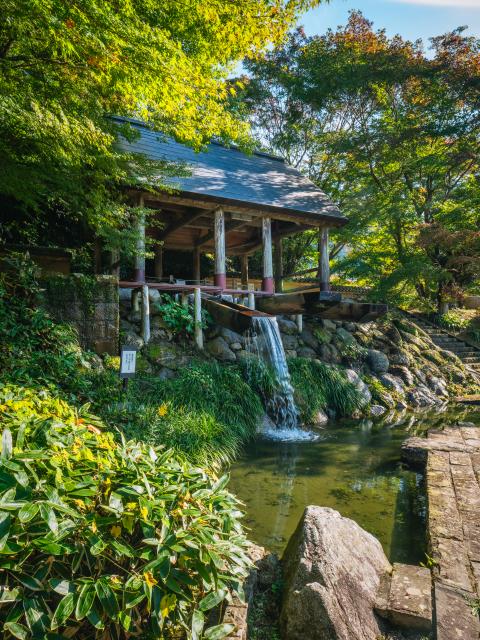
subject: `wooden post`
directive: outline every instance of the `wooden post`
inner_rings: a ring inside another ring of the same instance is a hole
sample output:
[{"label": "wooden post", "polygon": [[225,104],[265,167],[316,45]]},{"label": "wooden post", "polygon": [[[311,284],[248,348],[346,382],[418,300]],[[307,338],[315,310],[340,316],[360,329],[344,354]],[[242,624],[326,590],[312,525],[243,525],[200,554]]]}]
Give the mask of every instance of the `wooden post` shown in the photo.
[{"label": "wooden post", "polygon": [[283,249],[282,238],[276,238],[274,242],[274,268],[275,288],[275,292],[283,292]]},{"label": "wooden post", "polygon": [[203,336],[202,323],[201,290],[198,286],[194,290],[194,329],[195,341],[198,349],[203,350]]},{"label": "wooden post", "polygon": [[117,250],[111,250],[109,253],[109,270],[110,274],[118,278],[120,277],[120,252]]},{"label": "wooden post", "polygon": [[183,307],[188,308],[189,304],[189,293],[185,291],[181,293],[181,303]]},{"label": "wooden post", "polygon": [[140,289],[137,288],[132,290],[131,297],[131,303],[132,311],[135,312],[139,312],[140,310]]},{"label": "wooden post", "polygon": [[[136,248],[137,248],[134,267],[134,282],[145,282],[145,218],[142,213],[137,222],[137,231],[138,235]],[[144,200],[143,195],[139,195],[139,207],[144,207]]]},{"label": "wooden post", "polygon": [[248,284],[248,306],[251,310],[255,310],[255,297],[253,291],[254,293],[254,284],[252,284],[254,283]]},{"label": "wooden post", "polygon": [[142,287],[142,300],[141,321],[142,337],[145,344],[149,343],[150,337],[150,320],[149,297],[149,293],[148,286],[144,284]]},{"label": "wooden post", "polygon": [[244,254],[240,256],[241,268],[241,282],[242,286],[247,287],[248,285],[248,280],[249,276],[248,269],[248,254]]},{"label": "wooden post", "polygon": [[322,228],[319,228],[319,240],[318,244],[319,260],[319,284],[321,292],[330,291],[330,277],[329,254],[329,230],[326,226]]},{"label": "wooden post", "polygon": [[215,256],[214,285],[223,289],[226,289],[226,263],[225,240],[225,229],[224,212],[222,208],[217,208],[214,213],[214,232]]},{"label": "wooden post", "polygon": [[267,217],[262,218],[262,235],[263,257],[263,268],[262,291],[269,293],[273,293],[274,289],[273,271],[272,252],[271,218]]},{"label": "wooden post", "polygon": [[193,256],[193,278],[194,282],[199,283],[201,279],[201,254],[200,247],[194,247]]},{"label": "wooden post", "polygon": [[159,280],[163,278],[163,245],[156,245],[155,249],[154,262],[154,274],[155,278]]},{"label": "wooden post", "polygon": [[302,333],[303,329],[303,315],[301,314],[297,314],[295,317],[295,319],[297,326],[298,333]]}]

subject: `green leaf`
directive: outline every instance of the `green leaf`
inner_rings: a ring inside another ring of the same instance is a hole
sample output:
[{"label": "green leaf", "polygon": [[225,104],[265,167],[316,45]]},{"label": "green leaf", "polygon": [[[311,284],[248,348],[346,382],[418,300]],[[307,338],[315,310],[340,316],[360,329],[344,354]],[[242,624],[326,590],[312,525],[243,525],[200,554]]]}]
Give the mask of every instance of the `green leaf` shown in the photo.
[{"label": "green leaf", "polygon": [[54,630],[63,625],[69,617],[73,611],[75,606],[75,593],[68,593],[59,603],[55,612],[52,619],[51,625],[51,629]]},{"label": "green leaf", "polygon": [[192,635],[192,640],[200,640],[204,626],[205,622],[205,617],[203,613],[197,609],[194,612],[192,618],[192,629],[191,627]]},{"label": "green leaf", "polygon": [[40,513],[43,519],[47,524],[50,529],[53,533],[58,533],[58,522],[55,513],[53,509],[50,505],[44,503],[40,503]]},{"label": "green leaf", "polygon": [[201,600],[198,606],[201,611],[206,611],[212,609],[224,600],[227,594],[227,590],[228,589],[224,588],[210,593]]},{"label": "green leaf", "polygon": [[21,624],[17,622],[7,622],[4,626],[4,631],[8,631],[12,635],[20,640],[27,640],[29,633],[28,628]]},{"label": "green leaf", "polygon": [[76,619],[80,621],[87,616],[90,612],[92,608],[96,593],[94,585],[92,582],[86,582],[82,587],[79,594],[76,606],[75,615]]},{"label": "green leaf", "polygon": [[27,503],[21,507],[17,514],[20,522],[24,523],[28,522],[33,519],[38,512],[39,508],[38,503]]},{"label": "green leaf", "polygon": [[119,610],[116,596],[108,584],[105,579],[99,579],[95,584],[95,590],[106,615],[112,619],[116,619]]},{"label": "green leaf", "polygon": [[235,629],[235,625],[231,624],[222,624],[210,628],[205,631],[204,636],[204,640],[222,640],[228,636]]},{"label": "green leaf", "polygon": [[32,576],[29,576],[25,574],[17,574],[17,579],[25,586],[29,589],[35,591],[41,591],[45,589],[44,585],[37,579]]},{"label": "green leaf", "polygon": [[61,579],[50,579],[49,583],[52,589],[57,593],[61,595],[66,595],[69,593],[75,593],[75,587],[74,583],[67,580]]},{"label": "green leaf", "polygon": [[2,448],[1,453],[1,457],[7,459],[11,458],[13,449],[12,434],[10,430],[7,428],[3,430],[1,442]]},{"label": "green leaf", "polygon": [[101,615],[95,603],[91,611],[87,614],[87,618],[91,625],[97,629],[104,629],[105,625]]}]

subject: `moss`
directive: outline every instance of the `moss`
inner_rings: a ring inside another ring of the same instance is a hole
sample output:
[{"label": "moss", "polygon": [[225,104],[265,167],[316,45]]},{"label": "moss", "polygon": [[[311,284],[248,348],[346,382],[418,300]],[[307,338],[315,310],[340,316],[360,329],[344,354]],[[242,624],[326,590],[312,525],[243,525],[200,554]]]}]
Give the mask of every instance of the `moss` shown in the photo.
[{"label": "moss", "polygon": [[320,344],[327,344],[331,342],[332,340],[332,334],[328,331],[324,329],[319,327],[315,327],[313,330],[313,334]]}]

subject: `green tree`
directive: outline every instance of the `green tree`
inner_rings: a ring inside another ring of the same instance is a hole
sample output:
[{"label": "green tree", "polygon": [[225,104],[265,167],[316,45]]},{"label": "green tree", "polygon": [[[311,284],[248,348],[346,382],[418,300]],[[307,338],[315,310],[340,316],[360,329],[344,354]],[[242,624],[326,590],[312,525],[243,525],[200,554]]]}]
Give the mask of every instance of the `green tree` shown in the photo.
[{"label": "green tree", "polygon": [[[299,30],[286,44],[267,53],[262,60],[246,64],[253,78],[246,80],[246,111],[259,137],[270,149],[283,153],[338,202],[351,223],[336,234],[337,248],[348,246],[348,256],[336,266],[343,276],[375,287],[378,296],[397,302],[419,295],[427,303],[442,303],[454,286],[468,287],[476,276],[471,270],[459,278],[458,259],[438,261],[433,256],[446,250],[430,246],[425,225],[438,225],[451,232],[474,232],[478,227],[479,167],[478,147],[479,123],[478,101],[480,70],[479,62],[480,40],[465,36],[461,29],[432,40],[432,55],[427,55],[421,42],[409,43],[400,37],[388,38],[383,30],[374,31],[373,25],[358,12],[353,12],[346,27],[309,39]],[[441,237],[433,232],[429,240]]]},{"label": "green tree", "polygon": [[13,229],[19,205],[30,214],[21,219],[21,230],[33,233],[45,220],[46,214],[53,211],[60,226],[72,220],[103,232],[122,225],[127,228],[132,212],[119,198],[120,186],[135,183],[137,175],[148,175],[152,189],[161,185],[167,166],[151,166],[142,158],[119,156],[114,145],[117,134],[132,135],[127,126],[120,127],[106,117],[110,114],[126,115],[149,121],[156,130],[198,147],[212,136],[243,140],[247,130],[225,108],[227,97],[236,90],[226,82],[234,61],[253,56],[267,45],[279,41],[300,10],[315,4],[314,0],[195,0],[134,0],[125,2],[98,0],[65,3],[58,0],[2,0],[0,15],[0,193],[3,209]]}]

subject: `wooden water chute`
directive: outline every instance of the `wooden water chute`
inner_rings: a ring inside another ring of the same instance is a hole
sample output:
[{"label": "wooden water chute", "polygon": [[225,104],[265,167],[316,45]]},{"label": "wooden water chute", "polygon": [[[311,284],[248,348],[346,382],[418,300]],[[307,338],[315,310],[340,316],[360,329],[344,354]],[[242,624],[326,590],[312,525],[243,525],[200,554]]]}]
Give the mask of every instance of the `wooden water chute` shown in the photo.
[{"label": "wooden water chute", "polygon": [[274,296],[264,296],[257,299],[256,304],[258,310],[273,315],[297,315],[302,314],[313,315],[323,319],[340,320],[355,322],[364,322],[373,320],[387,313],[389,306],[382,304],[343,301],[340,294],[323,299],[319,297],[319,289],[310,289],[306,291],[282,294],[278,294]]}]

